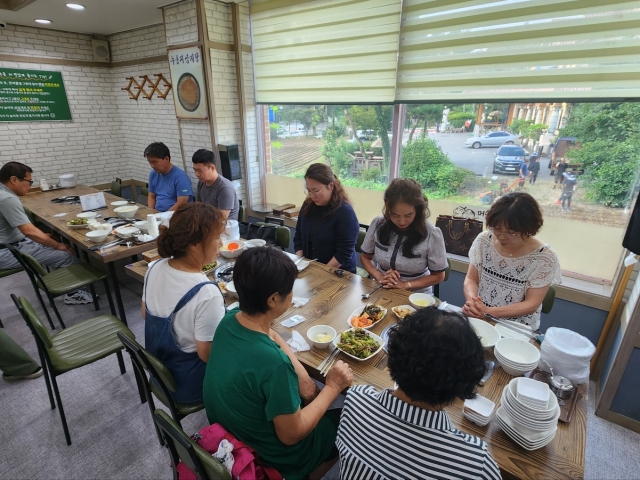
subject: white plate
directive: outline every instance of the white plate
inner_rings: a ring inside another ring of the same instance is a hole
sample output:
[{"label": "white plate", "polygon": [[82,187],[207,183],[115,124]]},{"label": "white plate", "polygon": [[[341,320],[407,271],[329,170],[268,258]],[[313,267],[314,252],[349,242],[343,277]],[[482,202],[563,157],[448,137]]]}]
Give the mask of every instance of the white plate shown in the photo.
[{"label": "white plate", "polygon": [[89,225],[88,224],[76,225],[70,225],[67,223],[66,227],[72,230],[84,229],[88,229],[89,227]]},{"label": "white plate", "polygon": [[495,327],[503,338],[514,338],[524,340],[529,342],[530,338],[515,331],[503,325],[496,323]]},{"label": "white plate", "polygon": [[496,420],[498,424],[507,436],[508,436],[524,449],[529,450],[534,450],[543,447],[552,441],[555,437],[557,431],[557,427],[546,432],[539,432],[535,435],[529,435],[523,436],[519,430],[520,427],[507,415],[501,407],[496,411]]},{"label": "white plate", "polygon": [[297,268],[299,272],[303,271],[305,269],[309,266],[312,261],[313,260],[300,260],[296,265]]},{"label": "white plate", "polygon": [[531,417],[526,413],[524,413],[516,407],[514,405],[504,390],[503,392],[501,401],[501,405],[513,420],[520,425],[521,425],[535,431],[547,431],[557,424],[561,408],[557,407],[555,412],[553,412],[551,417],[547,416],[544,420],[538,420]]},{"label": "white plate", "polygon": [[401,306],[396,306],[391,309],[392,311],[400,321],[404,319],[404,317],[399,316],[397,312],[397,309],[403,308],[407,309],[411,311],[411,313],[415,313],[416,311],[416,309],[410,305],[399,305]]},{"label": "white plate", "polygon": [[[380,305],[378,305],[372,304],[379,307],[380,307],[383,313],[382,317],[371,325],[367,327],[360,327],[368,330],[382,321],[386,315],[388,311],[388,310]],[[351,322],[353,318],[358,316],[362,313],[365,306],[356,309],[348,318],[347,322],[350,327],[354,327],[351,323]]]},{"label": "white plate", "polygon": [[[365,330],[367,334],[375,340],[379,344],[379,348],[368,357],[363,359],[357,357],[346,352],[339,347],[338,348],[338,344],[341,338],[341,334],[336,335],[335,339],[333,340],[334,346],[340,350],[344,354],[353,359],[357,361],[365,361],[370,359],[379,353],[382,349],[384,342],[380,337],[367,330]],[[351,328],[345,331],[350,331],[355,330],[355,328]]]}]

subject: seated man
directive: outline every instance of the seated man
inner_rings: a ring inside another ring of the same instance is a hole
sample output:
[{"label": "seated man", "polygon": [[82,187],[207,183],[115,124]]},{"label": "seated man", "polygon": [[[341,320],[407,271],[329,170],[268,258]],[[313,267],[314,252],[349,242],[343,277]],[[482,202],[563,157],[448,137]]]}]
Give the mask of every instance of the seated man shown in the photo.
[{"label": "seated man", "polygon": [[196,196],[196,201],[207,203],[221,210],[224,217],[229,219],[238,220],[239,207],[239,203],[236,191],[232,183],[227,179],[218,173],[215,164],[215,154],[211,151],[204,149],[200,149],[194,153],[192,160],[195,173],[199,181],[197,185]]},{"label": "seated man", "polygon": [[341,417],[336,444],[339,450],[342,478],[375,479],[457,478],[500,479],[501,475],[483,440],[455,429],[444,409],[456,399],[470,399],[475,397],[474,390],[486,370],[483,348],[475,332],[464,315],[439,310],[434,307],[426,307],[408,316],[394,329],[390,330],[388,345],[388,368],[398,388],[377,392],[372,386],[360,385],[349,389]]},{"label": "seated man", "polygon": [[191,181],[185,172],[171,163],[170,152],[167,146],[160,142],[154,142],[145,149],[144,155],[152,168],[149,177],[149,185],[148,206],[153,209],[163,212],[168,211],[175,211],[179,205],[190,202],[193,196],[192,191]]},{"label": "seated man", "polygon": [[[0,168],[0,244],[11,244],[21,252],[31,255],[42,264],[53,269],[69,266],[75,262],[75,255],[73,250],[68,246],[55,240],[31,223],[18,196],[23,196],[27,194],[33,182],[32,177],[32,169],[28,166],[18,162],[8,162]],[[19,268],[19,262],[7,248],[1,248],[0,253],[0,269]],[[67,294],[64,299],[66,304],[82,304],[91,303],[93,299],[89,293],[79,290],[73,294]]]}]

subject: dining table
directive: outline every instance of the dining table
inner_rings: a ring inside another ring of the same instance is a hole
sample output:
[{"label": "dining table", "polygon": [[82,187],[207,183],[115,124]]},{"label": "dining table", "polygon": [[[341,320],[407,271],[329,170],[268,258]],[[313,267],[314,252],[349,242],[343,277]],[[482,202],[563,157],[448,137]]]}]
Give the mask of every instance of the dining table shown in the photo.
[{"label": "dining table", "polygon": [[[375,281],[316,262],[312,261],[299,274],[294,284],[293,295],[294,302],[284,314],[273,322],[272,328],[286,340],[290,339],[294,330],[307,340],[306,332],[315,325],[328,325],[341,332],[351,328],[347,320],[355,310],[371,304],[387,308],[387,314],[369,330],[379,336],[387,326],[396,324],[399,320],[392,311],[391,307],[409,304],[410,291],[395,289],[380,289],[373,292],[379,284]],[[585,384],[577,387],[577,399],[574,413],[569,423],[558,423],[557,434],[552,442],[538,450],[528,451],[519,446],[502,431],[495,420],[484,426],[478,426],[463,415],[463,401],[458,399],[451,405],[445,408],[455,428],[481,438],[487,442],[489,450],[499,466],[503,479],[583,479],[586,437],[588,394]],[[394,388],[394,382],[387,367],[388,354],[382,349],[378,354],[364,361],[356,361],[341,352],[337,358],[348,363],[353,371],[353,384],[369,384],[379,390]],[[498,409],[503,389],[514,378],[497,365],[493,373],[483,386],[478,386],[477,393],[493,401]],[[311,346],[308,351],[300,351],[295,354],[311,376],[319,381],[325,382],[319,370],[320,365],[331,352]],[[143,282],[148,262],[142,261],[126,266],[127,274]],[[306,320],[290,329],[280,323],[294,315],[300,315]],[[496,360],[489,349],[485,354],[488,360]],[[363,302],[362,295],[371,292],[371,297]],[[237,300],[227,295],[227,303]],[[436,306],[441,302],[436,298]]]},{"label": "dining table", "polygon": [[[155,240],[147,243],[114,246],[104,251],[89,249],[99,244],[89,241],[86,236],[88,229],[72,229],[66,224],[82,211],[81,204],[54,203],[50,201],[63,196],[77,196],[93,194],[101,191],[81,184],[75,187],[43,191],[38,190],[21,197],[22,204],[42,223],[75,246],[89,258],[107,266],[114,288],[119,315],[121,320],[126,324],[127,322],[125,310],[115,268],[115,261],[129,257],[137,261],[137,255],[157,247]],[[103,191],[106,203],[106,208],[96,212],[102,218],[118,216],[110,202],[123,201],[124,199]],[[146,219],[148,214],[159,213],[155,210],[142,205],[136,204],[139,208],[136,212],[135,218]],[[117,238],[111,234],[102,243],[107,243]]]}]

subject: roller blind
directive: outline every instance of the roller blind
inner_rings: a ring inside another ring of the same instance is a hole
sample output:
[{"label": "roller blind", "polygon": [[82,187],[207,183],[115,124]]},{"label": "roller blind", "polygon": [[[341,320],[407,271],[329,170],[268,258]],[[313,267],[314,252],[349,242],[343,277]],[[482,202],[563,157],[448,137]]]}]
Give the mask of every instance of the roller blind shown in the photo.
[{"label": "roller blind", "polygon": [[404,0],[396,92],[396,102],[478,100],[626,99],[640,97],[640,2],[608,0]]},{"label": "roller blind", "polygon": [[275,0],[253,0],[251,4],[252,29],[257,101],[265,104],[294,103],[328,104],[389,103],[394,102],[401,12],[400,0],[317,0],[309,1]]}]

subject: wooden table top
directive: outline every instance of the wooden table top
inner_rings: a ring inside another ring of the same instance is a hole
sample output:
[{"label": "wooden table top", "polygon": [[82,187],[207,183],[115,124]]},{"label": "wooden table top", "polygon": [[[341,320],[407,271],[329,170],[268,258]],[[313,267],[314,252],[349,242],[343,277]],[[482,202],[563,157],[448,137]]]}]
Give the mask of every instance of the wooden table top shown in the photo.
[{"label": "wooden table top", "polygon": [[[49,202],[53,199],[64,196],[75,195],[83,195],[100,192],[94,188],[82,185],[72,188],[41,192],[34,192],[20,198],[23,204],[27,208],[41,221],[53,230],[77,245],[91,256],[105,263],[111,262],[147,251],[156,248],[156,241],[130,247],[118,246],[110,249],[102,256],[99,251],[91,251],[87,249],[98,244],[87,241],[85,235],[90,230],[82,229],[72,230],[66,224],[83,210],[81,205],[56,204]],[[124,199],[105,192],[105,198],[108,208],[97,212],[103,218],[117,215],[110,203]],[[136,213],[136,218],[146,219],[147,214],[157,213],[157,211],[138,204],[139,209]],[[104,243],[115,240],[115,236],[109,235]],[[54,215],[66,212],[68,214],[59,218]]]},{"label": "wooden table top", "polygon": [[[579,387],[576,410],[570,423],[558,423],[558,430],[555,438],[549,445],[531,452],[523,449],[502,432],[495,420],[484,427],[478,426],[465,418],[462,411],[463,402],[458,400],[446,409],[455,427],[485,440],[493,457],[500,467],[503,478],[532,479],[565,478],[582,478],[584,474],[584,463],[586,439],[586,411],[588,402],[586,384]],[[349,328],[347,319],[356,308],[365,306],[360,296],[374,289],[377,284],[371,280],[347,272],[342,278],[334,274],[335,269],[313,261],[298,277],[294,285],[294,297],[309,298],[308,303],[300,308],[292,307],[273,323],[272,327],[287,341],[294,329],[306,339],[306,331],[313,326],[321,324],[333,326],[339,333]],[[350,364],[354,375],[354,384],[371,384],[378,389],[392,388],[394,384],[387,369],[387,354],[383,351],[371,359],[359,363],[340,353],[338,358]],[[379,336],[385,327],[396,322],[396,318],[390,309],[394,306],[408,304],[409,291],[381,289],[368,300],[388,308],[388,314],[370,330]],[[478,393],[490,399],[499,407],[502,390],[513,378],[497,366],[485,386],[478,389]],[[322,381],[316,369],[330,352],[312,347],[309,352],[298,352],[297,356],[312,376]],[[143,261],[127,266],[127,272],[142,282],[147,268]],[[307,320],[292,329],[281,326],[280,322],[295,314],[303,315]]]}]

